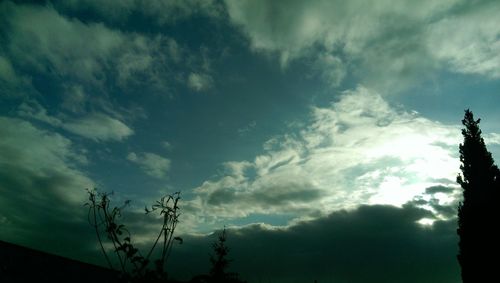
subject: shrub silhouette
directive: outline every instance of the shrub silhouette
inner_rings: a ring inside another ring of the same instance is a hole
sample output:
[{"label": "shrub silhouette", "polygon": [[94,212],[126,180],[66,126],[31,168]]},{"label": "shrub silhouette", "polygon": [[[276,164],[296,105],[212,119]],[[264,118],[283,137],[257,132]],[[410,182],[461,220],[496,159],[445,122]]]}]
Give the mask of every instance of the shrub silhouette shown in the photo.
[{"label": "shrub silhouette", "polygon": [[459,252],[457,257],[461,268],[462,282],[467,283],[496,281],[498,257],[500,252],[498,235],[495,230],[499,220],[498,206],[500,187],[500,171],[496,165],[481,136],[481,131],[479,127],[480,119],[474,120],[473,114],[470,110],[466,110],[462,122],[465,127],[462,131],[464,141],[459,147],[462,174],[458,174],[457,181],[463,189],[463,201],[459,204],[458,217]]},{"label": "shrub silhouette", "polygon": [[[180,199],[180,193],[178,192],[163,197],[149,208],[145,207],[145,213],[150,214],[154,212],[158,212],[163,221],[157,237],[147,254],[144,257],[139,250],[132,243],[130,233],[124,225],[118,223],[122,210],[131,202],[126,200],[122,207],[115,207],[111,208],[110,193],[100,193],[95,190],[88,190],[89,200],[85,205],[89,207],[88,214],[88,218],[89,222],[94,229],[101,249],[108,264],[111,269],[115,269],[110,258],[104,247],[103,234],[105,234],[107,239],[111,242],[114,252],[113,252],[119,264],[120,276],[119,280],[125,282],[164,282],[168,279],[165,267],[175,240],[181,244],[183,239],[174,236],[175,229],[179,221],[180,216],[178,203]],[[154,261],[154,269],[151,269],[150,258],[158,246],[160,253],[160,257]]]}]

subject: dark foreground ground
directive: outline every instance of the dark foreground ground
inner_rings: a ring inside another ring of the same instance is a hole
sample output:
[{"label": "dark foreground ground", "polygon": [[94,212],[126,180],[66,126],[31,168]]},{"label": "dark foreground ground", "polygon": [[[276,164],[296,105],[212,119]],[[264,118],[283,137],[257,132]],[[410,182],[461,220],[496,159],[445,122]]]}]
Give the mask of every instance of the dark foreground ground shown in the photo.
[{"label": "dark foreground ground", "polygon": [[[90,282],[95,283],[114,283],[121,282],[124,280],[119,280],[119,273],[110,269],[67,258],[6,242],[0,240],[0,283],[35,282],[68,283],[86,283]],[[185,283],[185,282],[174,280],[169,280],[168,283]]]},{"label": "dark foreground ground", "polygon": [[116,273],[109,269],[54,255],[13,244],[2,241],[0,241],[0,282],[83,282],[87,283],[90,282],[105,283],[112,282],[115,277]]}]

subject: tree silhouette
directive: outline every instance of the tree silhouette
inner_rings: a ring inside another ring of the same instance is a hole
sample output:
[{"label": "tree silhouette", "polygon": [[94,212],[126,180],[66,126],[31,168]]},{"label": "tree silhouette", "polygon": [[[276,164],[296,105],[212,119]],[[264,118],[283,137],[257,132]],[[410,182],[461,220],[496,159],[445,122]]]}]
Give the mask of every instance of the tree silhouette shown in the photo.
[{"label": "tree silhouette", "polygon": [[213,243],[212,248],[213,246],[214,254],[209,258],[212,265],[210,272],[210,276],[217,281],[219,281],[226,277],[226,270],[230,262],[230,261],[227,257],[229,250],[225,243],[227,239],[226,238],[226,229],[224,228],[218,237],[217,241]]},{"label": "tree silhouette", "polygon": [[458,174],[457,181],[463,189],[463,201],[459,204],[458,217],[459,252],[457,257],[461,268],[461,276],[464,283],[496,281],[497,276],[498,256],[500,255],[498,235],[495,231],[499,220],[497,203],[500,189],[500,171],[496,165],[481,136],[481,131],[479,127],[480,119],[474,120],[473,113],[467,109],[462,122],[465,127],[462,131],[464,141],[459,147],[462,175]]},{"label": "tree silhouette", "polygon": [[229,247],[226,245],[227,237],[225,226],[222,231],[218,236],[217,241],[213,243],[212,247],[213,247],[214,254],[210,256],[210,261],[212,265],[209,275],[209,282],[218,283],[225,283],[223,282],[232,283],[239,283],[245,282],[238,279],[238,273],[227,272],[227,269],[231,261],[232,260],[228,259]]}]

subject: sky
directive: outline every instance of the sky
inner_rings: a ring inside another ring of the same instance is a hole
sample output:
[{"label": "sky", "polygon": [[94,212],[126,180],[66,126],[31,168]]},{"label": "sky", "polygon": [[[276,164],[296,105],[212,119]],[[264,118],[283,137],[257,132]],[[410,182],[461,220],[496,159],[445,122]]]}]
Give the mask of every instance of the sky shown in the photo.
[{"label": "sky", "polygon": [[208,271],[210,246],[224,225],[228,230],[232,270],[250,282],[421,282],[459,283],[461,273],[457,262],[456,209],[462,193],[455,179],[460,170],[458,149],[463,111],[469,107],[480,120],[484,138],[495,159],[500,159],[500,1],[461,0],[424,1],[354,1],[175,0],[169,1],[107,0],[74,0],[66,1],[0,1],[0,239],[92,263],[105,264],[92,230],[87,221],[87,187],[113,193],[114,203],[132,200],[122,219],[133,233],[132,241],[147,248],[159,226],[158,219],[144,216],[143,209],[163,195],[180,191],[182,216],[176,232],[184,238],[184,245],[175,246],[168,271],[182,280]]}]

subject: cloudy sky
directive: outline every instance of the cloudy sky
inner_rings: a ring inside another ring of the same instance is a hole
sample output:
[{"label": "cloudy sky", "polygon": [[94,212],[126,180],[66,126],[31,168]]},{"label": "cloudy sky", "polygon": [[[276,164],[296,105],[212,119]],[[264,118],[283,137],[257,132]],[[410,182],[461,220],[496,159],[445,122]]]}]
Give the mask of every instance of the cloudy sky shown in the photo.
[{"label": "cloudy sky", "polygon": [[123,221],[133,230],[137,244],[146,246],[158,223],[142,215],[143,206],[168,193],[182,191],[182,217],[177,231],[186,239],[182,246],[176,246],[170,272],[183,279],[207,271],[212,232],[228,226],[233,269],[251,282],[314,282],[459,282],[455,210],[461,193],[454,180],[459,171],[458,148],[463,110],[469,108],[481,119],[484,137],[495,159],[500,158],[500,5],[499,1],[433,0],[413,1],[342,1],[186,0],[158,1],[119,0],[113,1],[73,0],[69,1],[0,1],[0,239],[90,262],[103,263],[95,238],[86,219],[86,187],[115,192],[113,201],[133,200]]}]

